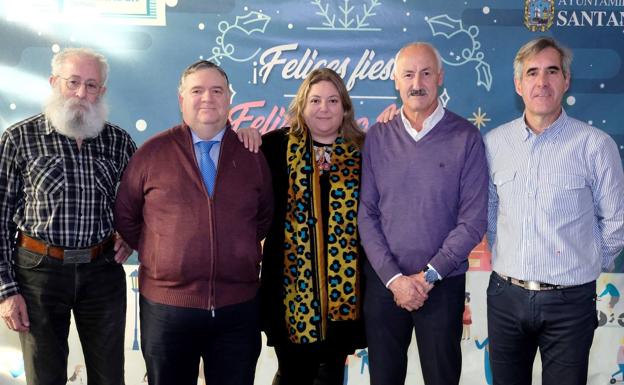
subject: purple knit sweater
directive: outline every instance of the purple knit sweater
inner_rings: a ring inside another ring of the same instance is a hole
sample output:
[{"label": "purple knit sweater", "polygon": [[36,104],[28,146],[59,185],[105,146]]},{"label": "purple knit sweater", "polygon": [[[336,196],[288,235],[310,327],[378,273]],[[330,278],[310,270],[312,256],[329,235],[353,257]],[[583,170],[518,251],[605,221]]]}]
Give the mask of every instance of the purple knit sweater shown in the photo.
[{"label": "purple knit sweater", "polygon": [[487,219],[488,173],[482,138],[478,130],[466,120],[445,109],[444,118],[423,138],[417,143],[409,136],[399,116],[387,123],[377,123],[368,130],[363,151],[362,180],[358,225],[362,243],[372,266],[385,285],[396,274],[410,275],[419,272],[429,263],[444,277],[464,274],[468,267],[467,257],[470,252],[481,240],[486,229]]}]

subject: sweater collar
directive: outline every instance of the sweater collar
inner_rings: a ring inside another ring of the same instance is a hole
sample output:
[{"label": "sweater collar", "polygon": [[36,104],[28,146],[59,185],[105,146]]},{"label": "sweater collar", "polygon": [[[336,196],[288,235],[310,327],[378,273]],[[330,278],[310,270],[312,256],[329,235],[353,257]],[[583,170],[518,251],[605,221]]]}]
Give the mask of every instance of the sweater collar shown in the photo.
[{"label": "sweater collar", "polygon": [[422,130],[419,132],[414,129],[405,114],[402,106],[401,110],[401,119],[408,134],[416,141],[420,140],[426,135],[441,121],[444,116],[445,112],[444,108],[439,101],[437,106],[433,113],[424,120]]}]

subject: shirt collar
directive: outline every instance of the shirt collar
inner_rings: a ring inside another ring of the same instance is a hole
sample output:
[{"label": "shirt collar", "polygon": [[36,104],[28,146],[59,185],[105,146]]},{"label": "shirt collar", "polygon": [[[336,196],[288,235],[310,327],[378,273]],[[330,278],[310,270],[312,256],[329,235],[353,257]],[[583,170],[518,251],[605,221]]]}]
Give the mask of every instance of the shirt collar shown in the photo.
[{"label": "shirt collar", "polygon": [[47,117],[45,119],[44,132],[46,135],[50,134],[55,131],[51,124],[51,123]]},{"label": "shirt collar", "polygon": [[[210,139],[210,141],[214,141],[221,142],[223,138],[225,131],[225,126],[222,130],[217,133],[214,137]],[[191,132],[193,143],[194,145],[200,142],[205,141],[195,134],[193,130],[191,128]]]},{"label": "shirt collar", "polygon": [[[434,112],[423,121],[423,125],[422,129],[418,134],[419,136],[423,136],[433,129],[441,120],[443,117],[445,112],[444,108],[438,100],[438,104]],[[412,126],[406,116],[404,112],[404,106],[401,109],[401,118],[404,125],[408,130],[412,130],[416,131]]]},{"label": "shirt collar", "polygon": [[[550,126],[546,127],[540,136],[546,139],[555,140],[558,136],[567,121],[568,117],[563,107],[560,115]],[[525,118],[525,113],[520,119],[518,119],[520,125],[522,129],[518,131],[521,133],[522,139],[526,141],[533,135],[536,134],[527,126]]]},{"label": "shirt collar", "polygon": [[[564,109],[562,108],[561,114],[551,125],[546,128],[540,136],[548,139],[555,140],[558,136],[565,124],[568,119],[568,117]],[[527,126],[525,118],[525,114],[523,113],[522,117],[518,118],[514,123],[516,128],[514,132],[515,132],[518,140],[525,141],[529,140],[533,136],[538,136]]]},{"label": "shirt collar", "polygon": [[516,136],[516,140],[522,141],[524,142],[528,140],[535,135],[531,129],[526,125],[524,113],[520,118],[516,119],[514,123],[515,128],[513,132]]},{"label": "shirt collar", "polygon": [[542,135],[546,135],[546,138],[554,140],[558,137],[566,123],[568,117],[564,109],[562,107],[560,116],[548,127],[544,131]]}]

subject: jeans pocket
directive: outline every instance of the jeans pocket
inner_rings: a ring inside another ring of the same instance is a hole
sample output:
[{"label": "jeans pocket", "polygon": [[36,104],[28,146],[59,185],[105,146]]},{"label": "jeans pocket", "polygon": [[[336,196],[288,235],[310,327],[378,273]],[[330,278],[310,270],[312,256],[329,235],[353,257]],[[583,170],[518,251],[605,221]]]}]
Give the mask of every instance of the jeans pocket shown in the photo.
[{"label": "jeans pocket", "polygon": [[559,290],[559,294],[562,299],[567,303],[579,305],[587,305],[591,304],[595,305],[597,294],[596,296],[595,286],[589,285],[580,286],[569,288]]},{"label": "jeans pocket", "polygon": [[596,294],[595,283],[575,287],[558,290],[558,301],[561,305],[566,307],[571,312],[582,312],[578,314],[587,314],[591,319],[593,325],[593,329],[596,329],[599,325],[598,314],[596,306]]},{"label": "jeans pocket", "polygon": [[16,253],[15,260],[15,265],[20,268],[25,269],[32,269],[36,268],[41,264],[45,257],[44,255],[37,254],[21,248],[18,248]]},{"label": "jeans pocket", "polygon": [[492,297],[500,295],[504,292],[509,283],[505,281],[499,277],[493,272],[490,277],[489,285],[486,292],[488,297]]},{"label": "jeans pocket", "polygon": [[99,258],[107,264],[114,265],[119,265],[119,264],[115,259],[114,260],[116,253],[113,247],[110,248],[110,249],[103,252]]}]

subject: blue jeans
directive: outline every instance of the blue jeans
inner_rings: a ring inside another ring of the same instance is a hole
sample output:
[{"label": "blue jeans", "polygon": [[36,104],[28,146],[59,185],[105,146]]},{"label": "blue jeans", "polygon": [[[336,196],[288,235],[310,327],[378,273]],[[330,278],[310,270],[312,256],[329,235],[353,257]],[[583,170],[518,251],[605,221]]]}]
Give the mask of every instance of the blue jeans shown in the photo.
[{"label": "blue jeans", "polygon": [[539,348],[542,362],[542,385],[570,384],[585,385],[587,380],[589,353],[597,323],[596,308],[596,286],[595,281],[586,284],[563,289],[543,291],[532,291],[513,285],[493,272],[487,290],[487,308],[490,356],[494,385],[531,385],[533,363],[537,349]]},{"label": "blue jeans", "polygon": [[157,303],[140,296],[141,346],[147,369],[148,381],[150,385],[197,385],[200,356],[203,360],[206,384],[233,385],[254,385],[256,363],[261,349],[261,339],[259,323],[259,302],[257,298],[246,302],[216,309],[214,316],[210,310],[171,306]]},{"label": "blue jeans", "polygon": [[65,264],[58,260],[18,248],[15,256],[16,278],[26,303],[30,322],[30,330],[20,334],[27,384],[32,385],[65,385],[67,381],[68,338],[71,312],[73,311],[77,329],[83,350],[89,385],[120,385],[124,383],[124,341],[126,306],[126,282],[123,267],[115,262],[112,248],[91,262],[83,264]]}]

